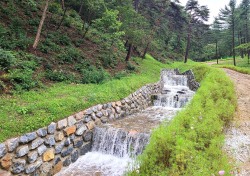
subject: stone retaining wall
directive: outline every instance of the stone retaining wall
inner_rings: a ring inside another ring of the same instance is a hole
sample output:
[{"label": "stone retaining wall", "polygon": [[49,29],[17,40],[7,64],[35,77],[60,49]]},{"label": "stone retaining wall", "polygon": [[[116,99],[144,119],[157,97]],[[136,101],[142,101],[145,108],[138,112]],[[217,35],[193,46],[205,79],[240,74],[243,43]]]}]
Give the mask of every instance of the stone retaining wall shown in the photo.
[{"label": "stone retaining wall", "polygon": [[151,105],[151,95],[159,92],[160,84],[156,83],[157,84],[150,84],[143,87],[127,97],[120,101],[97,105],[61,120],[56,123],[52,122],[49,126],[45,127],[19,137],[10,139],[1,144],[0,145],[0,165],[3,170],[0,169],[0,176],[11,175],[34,175],[45,176],[52,175],[60,171],[63,166],[67,166],[76,161],[79,157],[91,150],[93,129],[97,125],[118,119],[142,110]]},{"label": "stone retaining wall", "polygon": [[[92,143],[93,129],[97,125],[118,119],[142,110],[146,108],[152,104],[151,95],[159,93],[161,90],[161,82],[144,86],[132,94],[120,101],[97,105],[75,114],[59,121],[57,123],[53,122],[46,127],[38,129],[38,130],[19,137],[10,139],[1,144],[0,145],[0,176],[15,175],[36,175],[43,176],[53,175],[61,170],[62,166],[67,166],[76,161],[78,158],[91,150]],[[191,90],[197,90],[199,84],[195,80],[192,71],[188,71],[182,74],[188,76],[188,85]],[[174,70],[175,74],[180,74],[179,70]],[[163,69],[161,75],[163,75],[167,70]]]}]

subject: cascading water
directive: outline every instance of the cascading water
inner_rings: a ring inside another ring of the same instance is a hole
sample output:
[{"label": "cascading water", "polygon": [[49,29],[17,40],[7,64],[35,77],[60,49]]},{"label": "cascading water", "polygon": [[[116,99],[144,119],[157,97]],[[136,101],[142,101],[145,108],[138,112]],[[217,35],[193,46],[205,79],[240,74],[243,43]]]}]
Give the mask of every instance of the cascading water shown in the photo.
[{"label": "cascading water", "polygon": [[148,108],[139,113],[128,116],[126,118],[118,120],[100,127],[96,127],[94,131],[94,135],[92,147],[92,152],[90,152],[80,158],[74,163],[67,168],[55,175],[60,176],[72,175],[77,176],[120,176],[124,174],[129,167],[130,164],[133,165],[134,158],[141,153],[149,141],[150,133],[152,129],[158,126],[160,122],[164,120],[169,121],[173,118],[180,109],[184,107],[194,94],[195,93],[188,88],[188,78],[184,75],[177,75],[175,71],[164,70],[161,75],[161,93],[152,96],[154,106]]}]

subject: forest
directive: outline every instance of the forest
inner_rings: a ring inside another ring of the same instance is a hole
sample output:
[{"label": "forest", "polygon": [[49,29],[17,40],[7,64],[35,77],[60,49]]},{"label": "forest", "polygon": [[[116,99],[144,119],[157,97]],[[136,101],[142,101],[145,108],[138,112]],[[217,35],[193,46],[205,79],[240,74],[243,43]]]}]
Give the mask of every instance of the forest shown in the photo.
[{"label": "forest", "polygon": [[148,52],[158,60],[163,62],[182,61],[186,62],[189,57],[196,61],[204,61],[238,55],[242,57],[248,53],[249,47],[249,1],[243,0],[237,8],[236,1],[232,0],[223,8],[210,26],[207,22],[209,15],[209,9],[205,6],[200,6],[196,0],[189,0],[185,8],[177,1],[156,0],[150,1],[144,0],[126,1],[84,0],[80,1],[72,0],[59,1],[9,0],[2,0],[0,8],[0,53],[1,57],[0,64],[0,89],[2,93],[7,93],[13,90],[19,91],[32,89],[55,82],[92,83],[99,83],[111,77],[119,77],[135,70],[135,66],[130,57],[144,57]]}]

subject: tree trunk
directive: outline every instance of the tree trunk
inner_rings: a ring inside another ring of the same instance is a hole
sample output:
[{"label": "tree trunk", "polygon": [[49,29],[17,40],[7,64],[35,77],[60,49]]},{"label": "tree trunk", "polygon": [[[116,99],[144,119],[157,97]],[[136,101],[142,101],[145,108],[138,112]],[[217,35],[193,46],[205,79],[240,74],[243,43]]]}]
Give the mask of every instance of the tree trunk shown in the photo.
[{"label": "tree trunk", "polygon": [[219,61],[218,54],[218,41],[216,39],[216,53],[217,63],[218,65],[218,59]]},{"label": "tree trunk", "polygon": [[234,20],[233,18],[232,27],[232,43],[233,51],[232,49],[233,54],[233,58],[234,66],[236,66],[235,50],[235,36],[234,38],[235,34],[235,27]]},{"label": "tree trunk", "polygon": [[78,15],[81,15],[83,6],[83,2],[82,0],[80,8],[78,13],[80,14]]},{"label": "tree trunk", "polygon": [[59,29],[61,26],[65,18],[67,9],[66,7],[64,10],[63,16],[56,30],[60,30]]},{"label": "tree trunk", "polygon": [[35,40],[33,45],[33,49],[36,49],[38,45],[39,42],[42,29],[46,16],[49,3],[49,0],[46,0],[45,8],[44,8],[41,20],[40,21],[38,29]]},{"label": "tree trunk", "polygon": [[250,51],[248,51],[248,64],[250,64]]},{"label": "tree trunk", "polygon": [[139,2],[139,0],[134,0],[134,8],[136,12],[138,12]]},{"label": "tree trunk", "polygon": [[187,43],[186,50],[185,54],[184,63],[187,63],[189,51],[190,45],[191,35],[189,31],[187,38]]},{"label": "tree trunk", "polygon": [[125,61],[129,61],[131,57],[133,45],[131,44],[133,43],[129,44],[128,52],[126,57]]},{"label": "tree trunk", "polygon": [[144,51],[142,58],[144,59],[147,53],[149,46],[150,42],[148,42]]},{"label": "tree trunk", "polygon": [[64,10],[65,8],[65,4],[64,0],[61,0],[62,9]]}]

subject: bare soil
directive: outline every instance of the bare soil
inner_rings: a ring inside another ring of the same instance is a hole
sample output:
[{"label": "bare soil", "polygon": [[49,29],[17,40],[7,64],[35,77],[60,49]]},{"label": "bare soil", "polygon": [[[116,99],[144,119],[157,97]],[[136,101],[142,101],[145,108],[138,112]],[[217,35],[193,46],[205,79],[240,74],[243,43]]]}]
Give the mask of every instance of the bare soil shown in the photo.
[{"label": "bare soil", "polygon": [[237,110],[233,121],[228,129],[226,129],[225,149],[231,158],[236,161],[236,167],[235,172],[234,170],[235,175],[242,176],[250,176],[250,75],[244,74],[228,69],[224,69],[224,70],[234,83],[237,94],[238,104]]}]

